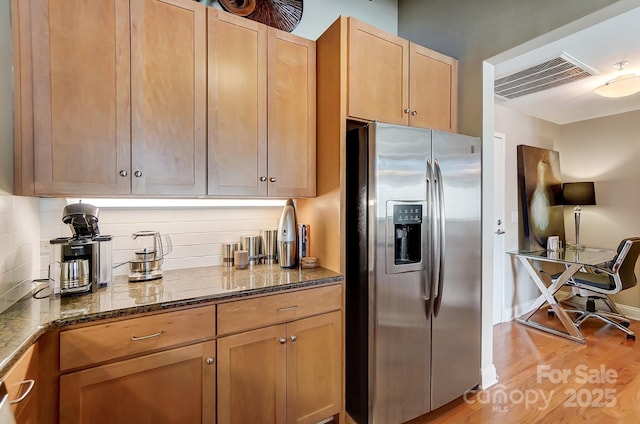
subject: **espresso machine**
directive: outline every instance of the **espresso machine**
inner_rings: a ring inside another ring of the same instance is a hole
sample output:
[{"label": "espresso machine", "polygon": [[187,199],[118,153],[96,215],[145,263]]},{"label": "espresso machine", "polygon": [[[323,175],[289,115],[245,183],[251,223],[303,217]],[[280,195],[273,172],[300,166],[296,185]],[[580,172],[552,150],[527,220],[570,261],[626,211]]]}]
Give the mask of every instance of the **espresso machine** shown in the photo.
[{"label": "espresso machine", "polygon": [[62,221],[70,227],[72,233],[72,237],[63,237],[50,240],[50,253],[49,276],[51,294],[64,296],[91,293],[111,283],[112,277],[111,242],[113,237],[109,235],[100,235],[98,223],[98,208],[92,205],[84,203],[68,204],[63,210]]}]

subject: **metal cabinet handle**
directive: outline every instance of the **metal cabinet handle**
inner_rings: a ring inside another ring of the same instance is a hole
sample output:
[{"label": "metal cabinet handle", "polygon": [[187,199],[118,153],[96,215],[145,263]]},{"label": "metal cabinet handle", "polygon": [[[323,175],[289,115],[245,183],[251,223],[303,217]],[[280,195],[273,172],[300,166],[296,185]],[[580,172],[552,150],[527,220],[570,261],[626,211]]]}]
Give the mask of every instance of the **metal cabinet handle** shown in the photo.
[{"label": "metal cabinet handle", "polygon": [[142,171],[138,171],[140,170],[134,172],[134,176],[138,178],[142,177],[143,173],[142,175]]},{"label": "metal cabinet handle", "polygon": [[131,341],[139,341],[157,337],[161,336],[163,333],[163,331],[161,329],[159,332],[152,334],[144,336],[131,336]]},{"label": "metal cabinet handle", "polygon": [[497,229],[499,230],[495,231],[495,234],[500,235],[505,234],[505,231],[501,229]]},{"label": "metal cabinet handle", "polygon": [[269,179],[270,183],[271,181],[272,183],[277,181],[275,177],[270,177]]},{"label": "metal cabinet handle", "polygon": [[286,343],[286,339],[284,338],[280,338],[279,341],[280,344],[284,344]]},{"label": "metal cabinet handle", "polygon": [[419,113],[418,112],[414,110],[414,111],[411,112],[411,115],[415,116]]},{"label": "metal cabinet handle", "polygon": [[208,357],[206,361],[207,365],[211,365],[214,364],[215,360],[213,357]]},{"label": "metal cabinet handle", "polygon": [[293,335],[291,337],[290,335],[290,339],[293,343],[294,342],[297,340],[297,336]]},{"label": "metal cabinet handle", "polygon": [[277,310],[278,312],[282,312],[294,310],[298,308],[298,305],[294,305],[294,306],[282,308],[278,308]]},{"label": "metal cabinet handle", "polygon": [[263,182],[267,181],[267,177],[265,176],[261,176],[259,179],[259,181]]},{"label": "metal cabinet handle", "polygon": [[128,173],[127,171],[123,169],[124,170],[120,170],[119,173],[120,176],[125,177],[129,174]]},{"label": "metal cabinet handle", "polygon": [[30,379],[20,382],[19,385],[21,386],[25,384],[28,384],[28,386],[24,393],[18,398],[14,400],[10,401],[10,404],[16,404],[21,402],[26,399],[27,396],[29,395],[33,388],[35,384],[35,380],[31,379]]},{"label": "metal cabinet handle", "polygon": [[406,108],[402,111],[405,113],[409,113],[412,111],[408,108]]}]

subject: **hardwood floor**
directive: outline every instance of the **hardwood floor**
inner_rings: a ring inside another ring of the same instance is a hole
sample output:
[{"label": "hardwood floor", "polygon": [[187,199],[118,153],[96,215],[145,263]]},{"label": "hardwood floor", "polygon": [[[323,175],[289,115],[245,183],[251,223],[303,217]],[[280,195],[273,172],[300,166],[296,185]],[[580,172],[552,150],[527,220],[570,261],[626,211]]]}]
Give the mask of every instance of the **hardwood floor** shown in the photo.
[{"label": "hardwood floor", "polygon": [[[449,423],[500,423],[519,424],[548,423],[640,423],[640,342],[628,341],[622,332],[597,320],[589,319],[580,327],[588,342],[583,345],[511,322],[494,326],[494,361],[499,377],[499,382],[488,389],[468,396],[467,401],[461,398],[427,415],[411,421],[406,424]],[[632,320],[630,328],[640,336],[640,322]],[[544,313],[538,313],[535,318],[540,321],[553,320]]]}]

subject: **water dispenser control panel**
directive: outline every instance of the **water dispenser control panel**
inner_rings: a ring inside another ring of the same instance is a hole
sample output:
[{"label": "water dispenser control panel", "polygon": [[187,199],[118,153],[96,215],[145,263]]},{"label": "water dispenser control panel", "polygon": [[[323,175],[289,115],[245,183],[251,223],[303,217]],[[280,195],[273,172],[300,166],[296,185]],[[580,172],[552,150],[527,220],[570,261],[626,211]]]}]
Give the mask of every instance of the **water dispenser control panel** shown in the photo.
[{"label": "water dispenser control panel", "polygon": [[395,225],[401,225],[422,224],[422,204],[394,204],[393,207],[393,219]]},{"label": "water dispenser control panel", "polygon": [[424,205],[422,203],[404,202],[389,202],[387,206],[387,273],[395,273],[413,271],[423,269],[422,256],[423,258],[423,227],[422,229]]}]

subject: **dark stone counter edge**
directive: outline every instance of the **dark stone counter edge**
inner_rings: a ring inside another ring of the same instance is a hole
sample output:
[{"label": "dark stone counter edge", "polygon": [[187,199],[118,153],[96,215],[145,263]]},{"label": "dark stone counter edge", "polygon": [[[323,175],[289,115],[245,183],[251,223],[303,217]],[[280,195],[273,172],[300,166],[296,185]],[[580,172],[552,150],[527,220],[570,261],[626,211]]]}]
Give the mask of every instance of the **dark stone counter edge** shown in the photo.
[{"label": "dark stone counter edge", "polygon": [[230,293],[224,293],[181,300],[147,305],[130,308],[119,309],[107,312],[97,313],[59,319],[37,326],[21,344],[7,357],[0,364],[0,377],[4,376],[17,361],[42,335],[51,330],[77,324],[135,315],[150,312],[168,310],[188,306],[203,305],[209,303],[218,303],[240,298],[305,288],[315,286],[328,285],[339,282],[344,279],[342,275],[309,281],[304,281],[278,286],[272,286]]}]

